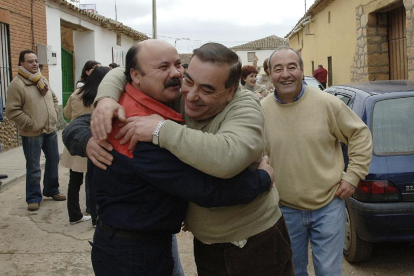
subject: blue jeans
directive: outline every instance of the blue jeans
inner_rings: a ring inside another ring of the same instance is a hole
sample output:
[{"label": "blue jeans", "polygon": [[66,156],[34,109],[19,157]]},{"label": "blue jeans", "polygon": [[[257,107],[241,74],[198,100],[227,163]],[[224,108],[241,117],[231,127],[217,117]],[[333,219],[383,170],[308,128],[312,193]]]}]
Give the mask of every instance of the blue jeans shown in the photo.
[{"label": "blue jeans", "polygon": [[345,201],[339,198],[334,198],[329,204],[319,209],[311,211],[303,211],[290,208],[285,206],[281,206],[281,210],[285,218],[288,228],[293,254],[293,263],[296,276],[307,276],[308,254],[308,245],[310,240],[312,248],[313,265],[317,276],[334,276],[341,275],[342,271],[342,255],[345,236]]},{"label": "blue jeans", "polygon": [[184,276],[184,273],[180,260],[178,249],[177,239],[175,234],[173,234],[172,237],[172,256],[174,261],[174,265],[173,272],[172,276]]},{"label": "blue jeans", "polygon": [[42,200],[42,194],[40,184],[41,177],[40,162],[41,151],[43,151],[46,159],[43,183],[43,196],[50,197],[60,193],[59,189],[58,174],[59,155],[58,148],[57,135],[55,131],[50,134],[43,134],[39,136],[31,137],[22,136],[23,149],[26,160],[26,203],[40,203]]}]

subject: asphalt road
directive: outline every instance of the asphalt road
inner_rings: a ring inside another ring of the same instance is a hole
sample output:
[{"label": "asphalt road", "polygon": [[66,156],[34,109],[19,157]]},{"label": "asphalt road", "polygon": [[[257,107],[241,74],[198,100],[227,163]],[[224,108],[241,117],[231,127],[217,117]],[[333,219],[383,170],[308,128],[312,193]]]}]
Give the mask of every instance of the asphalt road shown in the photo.
[{"label": "asphalt road", "polygon": [[[50,199],[44,199],[38,212],[28,212],[25,200],[25,179],[21,178],[12,183],[0,188],[0,275],[9,276],[16,275],[20,276],[27,275],[33,276],[62,275],[93,275],[90,259],[90,252],[91,248],[88,241],[92,240],[94,230],[89,222],[82,223],[70,226],[67,215],[66,202],[55,202]],[[351,265],[344,259],[343,275],[364,276],[409,276],[414,275],[414,246],[406,244],[380,244],[374,247],[374,251],[370,260],[359,265]],[[192,233],[179,233],[178,238],[180,256],[186,275],[197,275],[192,250]],[[59,174],[62,192],[66,193],[69,174],[67,169],[60,167]],[[84,193],[82,190],[81,197],[82,208],[84,211]],[[310,264],[310,276],[315,275]]]}]

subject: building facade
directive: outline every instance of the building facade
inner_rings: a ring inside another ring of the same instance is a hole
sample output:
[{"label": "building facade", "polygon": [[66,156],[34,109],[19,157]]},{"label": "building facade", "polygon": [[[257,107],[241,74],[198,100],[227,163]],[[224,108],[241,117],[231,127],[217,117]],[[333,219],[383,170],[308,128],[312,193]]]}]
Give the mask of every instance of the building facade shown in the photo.
[{"label": "building facade", "polygon": [[253,65],[254,58],[257,57],[258,59],[257,65],[258,69],[262,69],[264,60],[270,57],[274,50],[283,45],[288,45],[287,39],[282,38],[272,35],[273,36],[266,37],[258,40],[252,41],[242,45],[236,46],[230,48],[238,55],[243,65]]},{"label": "building facade", "polygon": [[[80,9],[76,6],[64,0],[1,0],[0,5],[0,91],[4,106],[7,101],[7,89],[10,82],[17,75],[18,59],[21,50],[30,49],[37,53],[42,74],[46,77],[59,100],[59,104],[64,107],[69,96],[75,89],[75,83],[79,78],[85,62],[89,60],[95,60],[106,66],[113,62],[123,65],[126,53],[133,44],[149,38],[145,35],[119,22],[94,13]],[[5,118],[0,124],[0,141],[3,151],[20,145],[17,130],[14,124]],[[65,123],[61,114],[59,127],[63,127]]]},{"label": "building facade", "polygon": [[286,37],[291,47],[301,52],[304,62],[306,75],[311,75],[319,63],[328,70],[328,86],[353,82],[395,79],[414,79],[414,32],[413,25],[414,0],[316,0],[303,17]]},{"label": "building facade", "polygon": [[[18,1],[10,0],[1,0],[0,5],[0,94],[3,103],[3,107],[5,106],[8,86],[11,81],[17,74],[18,60],[20,51],[27,49],[37,52],[37,45],[46,45],[47,41],[46,22],[46,15],[45,2],[41,0],[22,0]],[[15,124],[5,118],[0,124],[0,141],[3,151],[15,147],[19,145],[19,138]],[[48,65],[44,64],[41,70],[43,75],[49,79],[49,70]]]},{"label": "building facade", "polygon": [[149,38],[149,37],[119,22],[92,12],[85,11],[72,4],[64,0],[46,0],[47,41],[49,45],[58,58],[55,64],[50,64],[50,82],[60,102],[65,106],[67,100],[74,89],[74,84],[79,80],[84,64],[89,60],[95,60],[106,66],[113,62],[123,66],[125,61],[125,56],[129,48],[135,43]]}]

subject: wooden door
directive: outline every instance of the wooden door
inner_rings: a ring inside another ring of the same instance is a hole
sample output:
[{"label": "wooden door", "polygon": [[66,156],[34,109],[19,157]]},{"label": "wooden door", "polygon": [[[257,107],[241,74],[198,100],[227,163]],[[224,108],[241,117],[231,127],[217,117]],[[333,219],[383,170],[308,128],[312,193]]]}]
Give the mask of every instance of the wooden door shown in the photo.
[{"label": "wooden door", "polygon": [[395,80],[408,79],[408,65],[407,50],[406,27],[406,11],[404,5],[398,8],[391,11],[387,13],[388,21],[388,36],[390,68],[390,79]]},{"label": "wooden door", "polygon": [[332,64],[332,58],[331,56],[327,58],[328,66],[328,85],[329,87],[332,86],[333,79]]}]

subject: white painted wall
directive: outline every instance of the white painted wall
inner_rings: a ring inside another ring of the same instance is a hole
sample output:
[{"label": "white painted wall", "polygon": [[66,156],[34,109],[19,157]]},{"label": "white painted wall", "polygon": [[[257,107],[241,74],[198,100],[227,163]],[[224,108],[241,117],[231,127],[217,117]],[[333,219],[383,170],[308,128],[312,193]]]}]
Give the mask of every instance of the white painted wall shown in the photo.
[{"label": "white painted wall", "polygon": [[[265,59],[270,57],[274,50],[250,50],[248,51],[236,51],[237,56],[238,55],[241,60],[243,66],[246,65],[252,65],[252,62],[248,62],[247,60],[248,54],[246,53],[251,52],[255,52],[259,60],[258,59],[257,65],[260,69],[261,68],[263,67],[263,63]],[[259,72],[262,73],[264,72]]]},{"label": "white painted wall", "polygon": [[125,36],[121,36],[121,46],[117,45],[117,33],[101,28],[98,22],[94,22],[90,20],[84,20],[83,16],[71,10],[67,10],[62,6],[54,2],[47,0],[46,7],[47,44],[52,46],[52,50],[57,53],[57,65],[49,65],[49,78],[51,86],[58,98],[61,105],[62,103],[62,81],[61,58],[61,39],[60,22],[63,20],[81,26],[87,30],[85,31],[79,28],[74,31],[74,63],[75,69],[74,82],[78,81],[84,64],[89,60],[95,60],[99,62],[104,66],[108,66],[112,62],[112,48],[116,48],[118,52],[123,52],[124,59],[129,48],[135,43],[133,39]]},{"label": "white painted wall", "polygon": [[[60,18],[59,13],[52,9],[46,6],[46,15],[47,21],[46,19],[47,33],[47,44],[52,46],[52,51],[56,52],[57,58],[57,65],[49,65],[49,82],[52,89],[58,98],[61,105],[62,101],[62,84],[61,61],[61,39],[60,22]],[[57,21],[60,24],[56,24]]]},{"label": "white painted wall", "polygon": [[125,36],[121,36],[121,46],[117,45],[117,38],[116,33],[108,31],[108,30],[100,28],[95,30],[95,44],[99,46],[96,52],[96,60],[104,66],[107,66],[114,61],[112,61],[112,47],[119,51],[123,51],[123,56],[125,59],[126,54],[130,47],[135,44],[134,40]]},{"label": "white painted wall", "polygon": [[79,80],[83,66],[89,60],[95,60],[95,32],[91,31],[84,31],[80,32],[78,31],[74,31],[74,52],[75,80],[75,84]]}]

